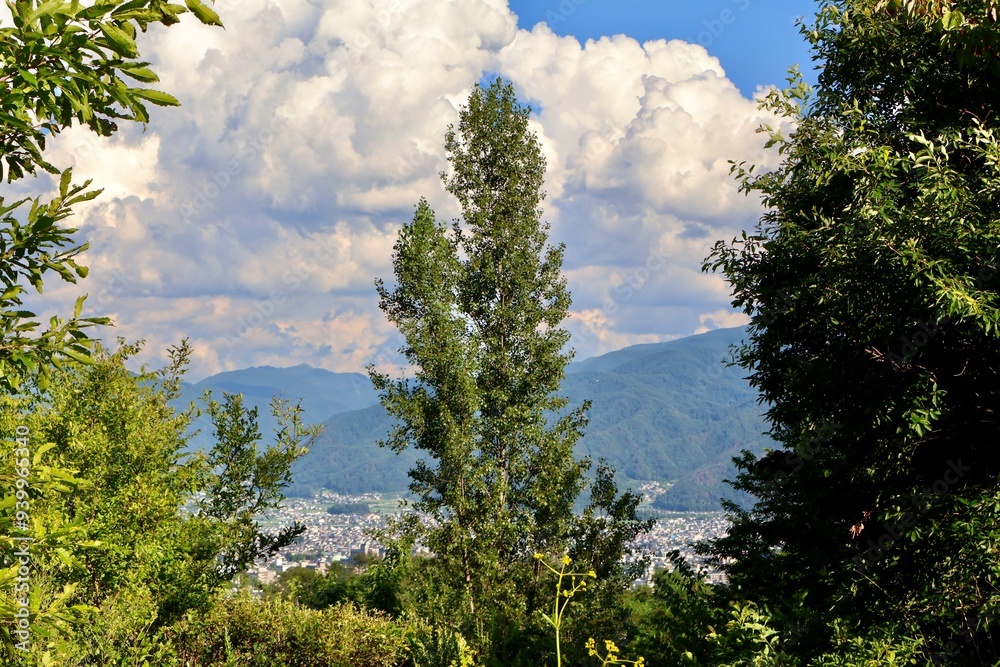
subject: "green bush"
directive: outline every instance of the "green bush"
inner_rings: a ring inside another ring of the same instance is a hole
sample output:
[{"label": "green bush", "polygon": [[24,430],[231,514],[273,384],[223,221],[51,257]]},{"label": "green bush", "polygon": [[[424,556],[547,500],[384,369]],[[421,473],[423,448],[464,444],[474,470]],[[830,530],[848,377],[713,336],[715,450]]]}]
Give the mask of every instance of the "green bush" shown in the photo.
[{"label": "green bush", "polygon": [[93,612],[86,623],[82,623],[74,634],[57,637],[54,643],[45,649],[35,646],[28,664],[55,665],[62,667],[180,667],[173,647],[161,640],[153,627],[158,615],[158,607],[149,588],[133,587],[115,593],[104,600],[100,609]]},{"label": "green bush", "polygon": [[188,667],[395,667],[407,659],[409,627],[406,623],[390,619],[383,614],[361,611],[350,605],[340,605],[320,611],[307,609],[286,600],[271,599],[259,601],[245,595],[222,598],[205,614],[189,614],[165,632],[165,638],[175,646],[181,664]]},{"label": "green bush", "polygon": [[878,629],[864,636],[856,636],[847,630],[843,624],[835,623],[833,628],[835,647],[834,651],[823,655],[811,663],[810,667],[902,667],[912,665],[924,665],[939,664],[948,656],[942,655],[934,656],[925,651],[926,647],[922,638],[907,636],[910,634],[894,629]]},{"label": "green bush", "polygon": [[417,629],[411,639],[410,646],[411,656],[414,667],[467,667],[474,664],[473,652],[463,636],[455,631],[444,629],[439,626],[430,627]]},{"label": "green bush", "polygon": [[658,571],[653,577],[652,585],[631,590],[626,602],[631,614],[632,635],[628,646],[633,653],[645,656],[650,665],[695,666],[712,664],[710,657],[714,649],[708,635],[712,626],[720,626],[720,619],[724,624],[726,610],[720,607],[717,592],[706,582],[703,572],[696,572],[684,559],[677,550],[669,556],[674,569]]}]

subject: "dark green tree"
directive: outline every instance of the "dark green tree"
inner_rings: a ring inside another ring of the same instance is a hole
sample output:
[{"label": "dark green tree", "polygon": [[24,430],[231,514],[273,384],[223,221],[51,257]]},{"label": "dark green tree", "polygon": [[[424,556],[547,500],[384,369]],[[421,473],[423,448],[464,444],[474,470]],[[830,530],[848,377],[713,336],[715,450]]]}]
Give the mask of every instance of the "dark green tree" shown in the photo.
[{"label": "dark green tree", "polygon": [[832,620],[858,634],[917,637],[924,658],[955,664],[993,664],[998,658],[996,615],[1000,607],[1000,563],[997,559],[1000,456],[1000,169],[1000,25],[995,1],[822,1],[816,25],[804,31],[822,68],[813,94],[794,76],[789,90],[770,94],[764,105],[794,123],[787,138],[776,128],[765,128],[784,159],[776,170],[760,174],[740,163],[733,168],[747,194],[761,197],[766,210],[754,232],[716,246],[705,267],[723,271],[734,289],[734,305],[752,318],[747,343],[734,354],[760,392],[778,449],[759,458],[745,454],[736,486],[758,497],[750,512],[730,506],[735,526],[709,549],[726,567],[734,590],[769,607],[783,620],[787,644],[807,656],[830,646]]},{"label": "dark green tree", "polygon": [[[637,498],[631,493],[619,498],[606,470],[586,524],[574,517],[574,503],[585,486],[589,461],[573,459],[573,447],[585,426],[587,404],[570,411],[558,390],[572,353],[565,351],[570,335],[561,325],[571,301],[561,270],[563,247],[547,246],[548,226],[540,221],[545,163],[536,137],[528,129],[529,110],[518,104],[511,84],[498,80],[486,89],[476,86],[456,128],[450,128],[445,140],[451,171],[442,174],[447,190],[459,200],[464,218],[450,229],[438,222],[426,201],[421,201],[412,222],[404,226],[394,250],[395,288],[377,282],[381,308],[407,340],[402,351],[415,369],[414,379],[393,380],[370,367],[370,374],[387,410],[400,422],[386,443],[398,452],[412,446],[429,456],[411,471],[414,508],[432,519],[426,526],[414,516],[396,527],[398,535],[421,540],[435,555],[446,586],[471,623],[476,622],[505,637],[544,602],[538,583],[541,572],[532,554],[570,554],[577,563],[591,563],[605,575],[620,575],[629,539],[647,527],[633,517]],[[607,546],[597,536],[614,531],[623,538],[599,553],[583,551],[586,547]]]},{"label": "dark green tree", "polygon": [[710,629],[724,615],[712,606],[716,598],[711,587],[704,579],[704,572],[696,571],[676,549],[669,554],[671,569],[655,572],[650,585],[634,589],[627,599],[635,628],[629,650],[636,655],[642,655],[649,665],[707,665],[713,649],[707,635]]}]

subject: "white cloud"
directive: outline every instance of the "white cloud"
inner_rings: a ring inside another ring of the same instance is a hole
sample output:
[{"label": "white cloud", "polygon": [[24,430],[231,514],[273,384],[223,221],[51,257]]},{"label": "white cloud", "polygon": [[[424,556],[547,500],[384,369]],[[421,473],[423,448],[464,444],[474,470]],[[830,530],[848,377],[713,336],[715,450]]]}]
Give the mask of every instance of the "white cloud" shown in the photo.
[{"label": "white cloud", "polygon": [[[553,224],[553,241],[567,243],[566,269],[575,304],[570,325],[580,358],[626,345],[667,339],[741,321],[730,313],[724,280],[700,273],[700,263],[716,239],[730,237],[757,215],[753,203],[738,193],[729,175],[728,158],[770,164],[755,129],[766,117],[726,79],[719,62],[700,46],[677,41],[640,43],[623,36],[582,43],[546,29],[519,30],[504,0],[219,0],[225,31],[187,22],[140,37],[140,48],[163,78],[160,86],[183,101],[180,109],[156,109],[144,133],[133,127],[108,142],[79,129],[56,139],[53,156],[106,189],[99,201],[80,209],[81,232],[93,243],[87,258],[94,271],[84,284],[95,310],[116,315],[117,333],[162,349],[188,335],[196,347],[194,375],[265,363],[287,365],[305,362],[338,370],[358,370],[379,356],[389,368],[397,341],[378,309],[373,279],[391,279],[391,250],[397,231],[423,195],[445,220],[459,214],[436,174],[446,166],[442,137],[474,84],[488,71],[513,79],[523,100],[541,110],[532,120],[548,160],[546,215]],[[66,305],[79,288],[56,289],[56,299]]]},{"label": "white cloud", "polygon": [[719,328],[742,326],[749,323],[750,318],[741,312],[736,312],[729,310],[720,310],[712,313],[703,313],[699,318],[701,325],[694,333],[699,334]]}]

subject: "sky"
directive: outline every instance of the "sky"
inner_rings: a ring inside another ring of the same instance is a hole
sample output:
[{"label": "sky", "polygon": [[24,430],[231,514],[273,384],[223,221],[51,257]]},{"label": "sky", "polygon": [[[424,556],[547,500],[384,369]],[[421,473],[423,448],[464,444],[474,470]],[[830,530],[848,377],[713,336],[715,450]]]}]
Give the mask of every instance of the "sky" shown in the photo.
[{"label": "sky", "polygon": [[676,39],[700,45],[719,60],[728,78],[749,98],[759,86],[782,84],[790,66],[797,64],[810,82],[814,82],[813,65],[807,46],[796,25],[797,18],[810,19],[816,12],[817,3],[813,0],[514,0],[508,5],[518,17],[519,28],[530,29],[540,22],[546,22],[553,32],[562,36],[571,35],[582,41],[623,33],[641,42],[662,39]]},{"label": "sky", "polygon": [[[566,322],[578,360],[634,344],[664,341],[747,321],[731,309],[728,285],[721,276],[700,271],[715,241],[731,239],[754,224],[761,212],[756,202],[737,192],[728,160],[745,160],[767,169],[778,163],[756,130],[762,123],[781,123],[759,108],[754,98],[783,79],[790,64],[810,65],[794,19],[814,13],[816,3],[797,0],[511,0],[217,0],[225,31],[200,25],[191,19],[140,36],[139,48],[163,79],[157,86],[179,98],[182,108],[153,109],[149,125],[125,129],[108,141],[74,127],[50,142],[46,158],[105,189],[97,200],[79,208],[74,222],[92,246],[85,256],[92,273],[77,286],[48,282],[41,310],[67,315],[79,293],[89,294],[85,313],[111,316],[117,325],[100,333],[106,339],[146,340],[143,362],[162,366],[166,349],[187,337],[194,349],[189,378],[258,365],[289,366],[305,363],[335,371],[362,371],[369,362],[388,372],[402,371],[399,335],[378,309],[374,280],[392,281],[391,247],[422,196],[444,221],[461,215],[437,174],[446,167],[444,135],[476,82],[497,74],[513,81],[519,97],[534,110],[531,121],[547,160],[545,218],[551,225],[551,243],[566,243],[564,269],[574,301]],[[22,181],[13,192],[37,191],[46,184]]]}]

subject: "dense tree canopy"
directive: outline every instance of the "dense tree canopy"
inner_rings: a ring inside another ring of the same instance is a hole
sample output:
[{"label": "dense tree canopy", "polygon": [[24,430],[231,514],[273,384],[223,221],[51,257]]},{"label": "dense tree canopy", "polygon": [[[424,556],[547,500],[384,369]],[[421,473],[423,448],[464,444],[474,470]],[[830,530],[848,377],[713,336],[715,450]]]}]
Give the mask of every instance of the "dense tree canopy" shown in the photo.
[{"label": "dense tree canopy", "polygon": [[[256,411],[243,408],[240,395],[226,396],[222,402],[208,401],[207,413],[212,417],[214,444],[207,452],[187,452],[192,413],[176,413],[167,403],[176,396],[190,350],[183,344],[173,350],[173,364],[158,372],[129,373],[124,363],[139,350],[137,346],[123,346],[113,353],[98,349],[94,363],[54,371],[53,386],[44,396],[7,396],[0,398],[0,427],[14,431],[19,425],[31,433],[32,449],[47,448],[63,492],[44,496],[32,492],[30,519],[33,534],[42,535],[73,527],[70,538],[53,545],[45,538],[31,545],[31,577],[35,612],[65,611],[51,620],[54,627],[73,632],[67,621],[79,620],[99,609],[102,615],[117,604],[141,604],[148,633],[178,619],[188,610],[204,608],[221,587],[261,558],[271,557],[305,529],[296,523],[273,531],[262,527],[259,520],[278,506],[289,479],[289,469],[315,431],[302,425],[300,409],[279,400],[273,405],[279,426],[271,444],[261,448]],[[46,644],[36,618],[32,641],[41,652]],[[10,476],[10,460],[0,461],[0,475]],[[49,468],[38,465],[38,474],[31,479],[44,480]],[[85,634],[73,640],[84,645],[94,636]],[[13,626],[6,618],[0,626],[5,635]]]},{"label": "dense tree canopy", "polygon": [[832,617],[845,619],[865,633],[878,629],[921,639],[925,658],[947,655],[952,664],[992,664],[997,658],[995,614],[1000,603],[1000,567],[995,557],[1000,465],[1000,169],[1000,69],[997,58],[1000,33],[995,2],[967,0],[963,2],[844,0],[823,2],[815,27],[805,31],[823,68],[812,94],[798,79],[784,93],[771,93],[765,105],[796,122],[788,138],[771,129],[770,141],[785,157],[777,171],[759,174],[739,163],[734,168],[746,193],[761,196],[766,211],[755,232],[716,247],[706,266],[723,271],[734,288],[734,305],[752,317],[748,343],[735,354],[764,400],[778,450],[760,458],[744,456],[737,485],[760,498],[750,513],[732,507],[736,524],[712,549],[742,594],[792,612],[799,648],[828,643]]}]

